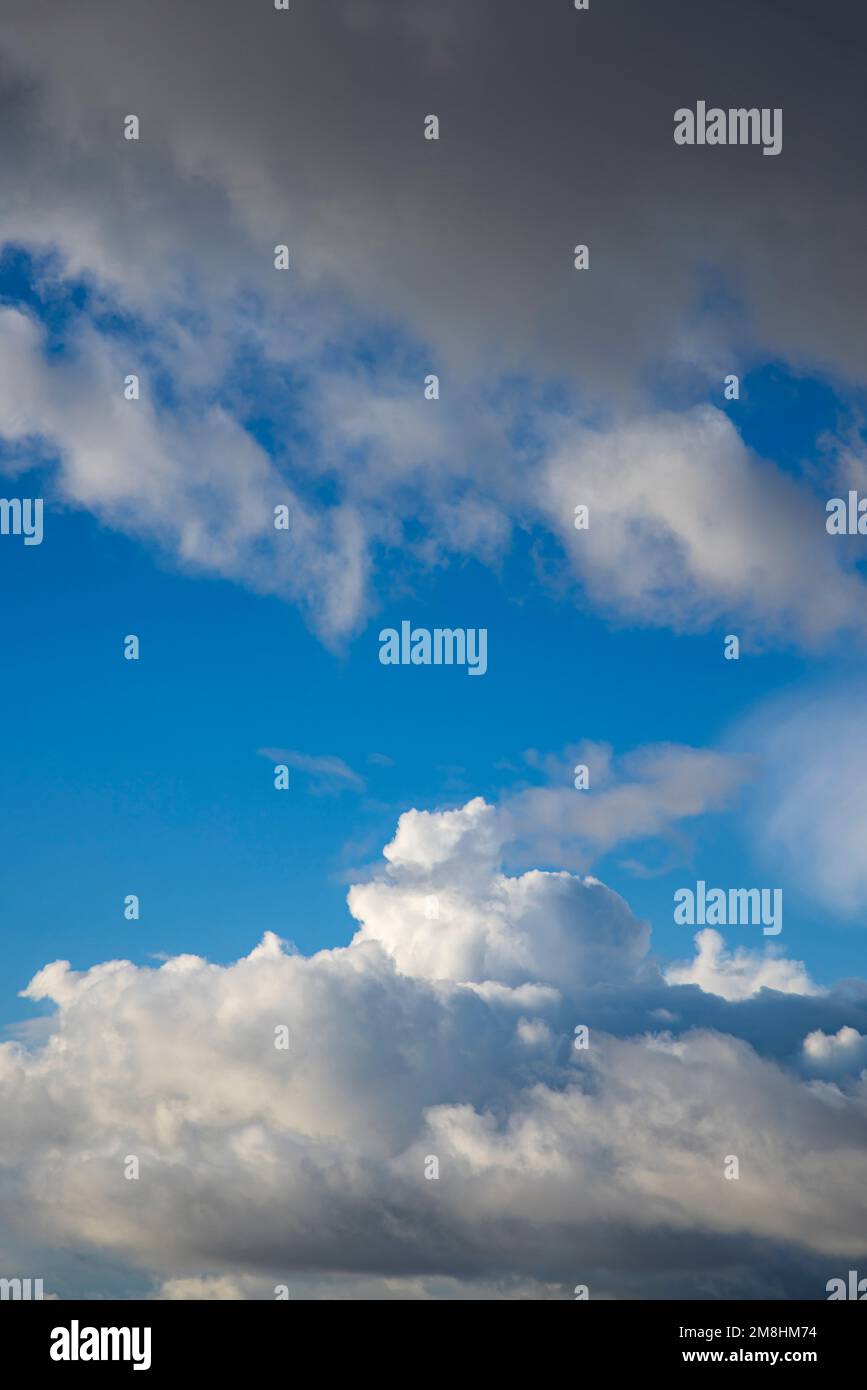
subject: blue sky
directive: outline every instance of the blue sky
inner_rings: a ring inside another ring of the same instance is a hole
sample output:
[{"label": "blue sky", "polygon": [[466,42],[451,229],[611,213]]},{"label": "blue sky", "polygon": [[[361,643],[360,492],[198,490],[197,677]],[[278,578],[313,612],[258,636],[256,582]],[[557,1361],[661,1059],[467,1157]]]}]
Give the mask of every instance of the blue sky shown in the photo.
[{"label": "blue sky", "polygon": [[[4,917],[13,925],[0,969],[6,1023],[33,1013],[15,994],[48,958],[68,958],[76,969],[118,954],[144,964],[156,954],[201,953],[218,962],[234,959],[267,929],[308,951],[349,941],[354,925],[344,903],[347,882],[376,859],[405,807],[444,808],[479,794],[494,799],[514,781],[533,780],[523,751],[553,752],[586,738],[611,744],[618,754],[658,741],[714,746],[768,698],[854,667],[846,653],[811,659],[794,650],[747,651],[739,663],[722,660],[723,623],[710,633],[684,635],[604,621],[571,588],[564,594],[540,577],[539,555],[553,549],[538,529],[519,530],[510,552],[495,569],[466,559],[406,583],[393,557],[383,556],[379,607],[363,629],[333,650],[323,645],[291,606],[226,581],[185,573],[155,547],[126,538],[52,497],[51,466],[18,475],[21,494],[47,496],[46,544],[28,548],[8,537],[0,549],[7,603],[3,698],[10,738],[4,752],[2,867]],[[724,884],[764,884],[768,867],[754,857],[737,808],[690,827],[691,847],[672,870],[645,879],[624,869],[617,849],[594,868],[653,925],[655,948],[666,957],[690,954],[671,910],[673,889],[700,876]],[[744,378],[742,400],[726,406],[746,442],[794,473],[817,454],[817,442],[848,408],[825,384],[770,364]],[[382,668],[377,632],[408,617],[421,626],[454,625],[489,630],[489,670],[482,680],[453,669]],[[824,983],[855,968],[861,950],[851,920],[825,919],[817,933],[814,906],[787,885],[784,945]],[[5,303],[34,311],[52,331],[51,352],[64,353],[70,326],[89,304],[84,285],[56,285],[40,298],[27,258],[9,255],[0,288]],[[274,746],[339,757],[364,779],[365,788],[320,792],[305,773],[292,771],[290,791],[275,792],[271,762],[257,751]],[[270,415],[285,425],[285,395],[247,398],[258,441],[268,448]],[[141,663],[122,660],[122,639],[129,631],[141,635]],[[124,921],[122,899],[134,891],[142,901],[141,921]],[[137,351],[135,334],[113,319],[109,328],[130,354]],[[660,863],[659,849],[638,843],[628,856]]]},{"label": "blue sky", "polygon": [[[226,0],[125,6],[26,0],[0,28],[0,471],[4,498],[45,498],[44,542],[1,535],[3,793],[0,808],[0,1277],[31,1272],[60,1298],[295,1299],[570,1299],[579,1283],[601,1298],[825,1298],[829,1281],[867,1264],[867,921],[867,584],[865,538],[826,533],[828,499],[867,489],[866,194],[854,178],[867,134],[861,70],[865,21],[850,5],[770,0],[717,7],[610,0],[579,12],[565,0],[333,0],[281,10]],[[693,99],[782,111],[780,152],[675,143],[671,116]],[[379,633],[413,626],[487,631],[487,671],[381,663]],[[783,892],[783,928],[675,923],[675,893],[697,885]],[[728,634],[741,638],[740,660],[723,659]]]}]

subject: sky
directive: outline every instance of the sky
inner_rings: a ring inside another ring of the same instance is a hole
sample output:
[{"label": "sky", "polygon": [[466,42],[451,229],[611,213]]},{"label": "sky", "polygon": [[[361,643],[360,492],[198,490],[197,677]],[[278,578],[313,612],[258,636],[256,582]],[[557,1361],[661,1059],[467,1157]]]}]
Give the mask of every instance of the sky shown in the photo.
[{"label": "sky", "polygon": [[[862,66],[867,23],[846,4],[597,0],[580,13],[566,0],[294,1],[286,12],[236,1],[8,3],[0,30],[0,492],[45,501],[42,544],[1,534],[3,774],[0,820],[0,1276],[39,1276],[57,1298],[209,1298],[419,1299],[590,1298],[825,1298],[826,1282],[867,1261],[867,856],[867,588],[864,537],[827,533],[828,500],[867,489]],[[695,101],[782,110],[782,150],[676,146],[672,115]],[[402,625],[487,632],[487,668],[382,663],[381,634]],[[780,893],[778,924],[677,921],[676,894],[698,885]]]}]

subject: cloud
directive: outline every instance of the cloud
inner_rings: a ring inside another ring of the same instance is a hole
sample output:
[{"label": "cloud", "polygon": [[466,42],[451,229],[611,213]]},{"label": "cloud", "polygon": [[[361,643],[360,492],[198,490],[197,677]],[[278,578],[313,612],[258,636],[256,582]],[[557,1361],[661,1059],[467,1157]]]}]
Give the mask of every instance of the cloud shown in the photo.
[{"label": "cloud", "polygon": [[[13,308],[0,308],[0,431],[11,441],[43,440],[40,448],[58,452],[57,489],[64,504],[87,507],[104,521],[168,551],[188,570],[240,579],[259,591],[297,600],[326,637],[335,638],[359,619],[366,569],[364,529],[352,504],[310,507],[235,417],[216,401],[195,397],[172,411],[158,410],[147,388],[138,402],[124,399],[124,374],[117,362],[118,344],[83,326],[68,354],[54,361],[47,352],[47,333],[33,317]],[[289,506],[290,531],[274,529],[274,508]],[[27,467],[27,453],[19,449],[6,464],[7,473]],[[183,395],[183,378],[178,378],[174,390]]]},{"label": "cloud", "polygon": [[[857,307],[866,272],[857,254],[866,198],[850,181],[863,141],[863,115],[852,107],[847,58],[863,37],[863,17],[818,24],[806,1],[753,15],[748,60],[734,24],[726,36],[684,0],[646,26],[614,13],[592,28],[567,4],[543,12],[518,0],[443,1],[434,11],[373,0],[250,12],[224,0],[190,0],[182,22],[166,0],[129,13],[86,0],[67,16],[43,0],[14,3],[4,33],[0,172],[5,190],[0,239],[32,252],[43,306],[65,305],[64,350],[48,365],[38,333],[8,312],[0,322],[3,349],[0,430],[34,461],[55,452],[58,496],[172,555],[195,573],[223,575],[296,604],[322,639],[335,645],[357,631],[382,599],[383,568],[400,576],[469,555],[497,565],[519,527],[545,527],[559,537],[589,600],[612,618],[694,631],[729,623],[767,641],[814,643],[834,632],[863,632],[863,585],[846,550],[824,536],[824,499],[753,456],[716,408],[724,374],[770,360],[829,376],[843,396],[867,379],[867,359]],[[700,76],[707,92],[758,90],[787,113],[784,157],[676,148],[671,115]],[[123,370],[141,368],[151,394],[130,411],[118,394]],[[423,118],[431,101],[441,107],[442,141],[423,141]],[[808,95],[798,77],[820,42],[824,63]],[[582,238],[593,248],[589,274],[572,269],[572,246]],[[292,533],[275,533],[269,519],[280,501],[292,507]],[[122,119],[131,109],[141,117],[141,140],[122,140]],[[571,527],[577,501],[593,503],[591,530]],[[273,246],[290,245],[291,271],[274,271]],[[521,88],[540,97],[515,101],[514,53],[521,53]],[[441,400],[423,400],[427,373],[441,376]],[[69,306],[84,283],[84,307]]]},{"label": "cloud", "polygon": [[[569,6],[544,15],[516,0],[482,0],[471,18],[460,0],[444,0],[433,13],[408,5],[397,22],[388,0],[335,0],[326,13],[310,5],[291,14],[240,11],[228,0],[192,0],[182,23],[167,2],[140,13],[111,12],[93,0],[58,18],[48,0],[13,3],[4,38],[7,106],[21,118],[1,147],[10,176],[36,157],[40,176],[5,212],[5,233],[28,241],[55,227],[76,263],[94,266],[142,297],[179,288],[178,261],[201,278],[242,275],[253,251],[289,239],[302,286],[333,284],[369,311],[407,321],[455,367],[517,355],[612,390],[639,389],[640,371],[672,355],[681,363],[696,351],[727,361],[736,341],[857,373],[866,364],[854,307],[865,278],[851,234],[863,221],[865,197],[848,179],[864,116],[851,102],[848,59],[864,30],[859,14],[820,23],[807,0],[753,14],[747,58],[735,23],[726,35],[684,0],[648,26],[624,11],[592,26]],[[756,150],[686,151],[672,144],[672,111],[697,82],[710,92],[758,90],[786,112],[786,151],[778,161],[756,158]],[[734,305],[702,313],[709,267],[726,267]],[[572,246],[581,231],[597,253],[592,272],[579,280],[572,268]],[[438,104],[443,133],[438,145],[421,138],[428,103]],[[142,140],[133,146],[120,139],[123,115],[131,109],[142,117]],[[823,59],[808,95],[798,74],[819,41]],[[515,53],[527,88],[539,98],[524,104],[513,95]],[[319,116],[302,143],[288,138],[315,105]],[[526,193],[516,206],[516,177]],[[832,243],[837,257],[816,254]]]},{"label": "cloud", "polygon": [[810,979],[803,963],[786,959],[771,945],[760,951],[742,947],[729,951],[721,934],[711,929],[705,929],[694,936],[697,953],[692,961],[674,964],[665,971],[665,979],[672,985],[696,984],[703,990],[729,1000],[747,999],[763,988],[795,994],[818,994],[820,990]]},{"label": "cloud", "polygon": [[[864,586],[825,531],[824,500],[805,493],[792,479],[750,453],[724,412],[708,405],[677,414],[667,412],[600,430],[566,429],[546,461],[547,512],[593,602],[621,619],[694,631],[716,626],[765,641],[796,638],[811,646],[844,629],[864,632]],[[577,504],[590,506],[590,524],[586,530],[575,530],[574,511]]]},{"label": "cloud", "polygon": [[212,1276],[213,1277],[168,1279],[164,1282],[156,1295],[159,1299],[169,1301],[243,1301],[256,1295],[251,1290],[256,1289],[256,1281],[226,1277]]},{"label": "cloud", "polygon": [[[592,1296],[818,1296],[839,1262],[864,1258],[867,1110],[862,1082],[830,1094],[803,1077],[798,1042],[792,1064],[763,1052],[762,1040],[812,1018],[800,1041],[846,1009],[862,1020],[853,996],[802,997],[769,993],[730,1004],[691,985],[666,984],[648,957],[649,932],[621,898],[596,880],[536,871],[510,878],[502,869],[495,810],[478,798],[453,812],[402,815],[377,882],[354,886],[348,900],[361,925],[349,946],[302,957],[268,933],[248,957],[224,966],[181,955],[154,969],[114,960],[80,972],[56,961],[35,975],[24,995],[55,1005],[53,1032],[37,1046],[0,1045],[0,1183],[18,1249],[36,1248],[62,1297],[83,1287],[66,1256],[85,1256],[89,1293],[149,1291],[167,1298],[272,1297],[277,1282],[303,1297],[567,1297],[575,1282],[590,1283]],[[718,957],[716,973],[759,982],[762,971]],[[722,1175],[729,1154],[741,1159],[737,1183]],[[129,1155],[139,1158],[139,1180],[123,1178]],[[589,1025],[589,1047],[574,1046],[577,1024]],[[440,917],[425,915],[422,899],[435,895]],[[288,1028],[288,1049],[274,1047],[277,1028]],[[432,1157],[440,1177],[424,1177]]]},{"label": "cloud", "polygon": [[748,820],[749,834],[768,860],[813,901],[845,918],[861,914],[867,886],[867,862],[863,850],[867,828],[867,733],[864,726],[864,687],[858,682],[832,687],[803,689],[770,702],[731,733],[730,746],[753,757],[758,772]]},{"label": "cloud", "polygon": [[[730,752],[671,744],[646,745],[616,759],[609,745],[586,741],[566,749],[563,754],[541,757],[533,751],[526,759],[554,784],[506,793],[499,804],[501,838],[511,846],[509,855],[525,863],[539,860],[582,869],[616,846],[649,839],[673,839],[683,836],[682,822],[728,807],[752,774],[750,758]],[[582,765],[589,769],[590,787],[577,791],[573,784],[575,767]]]},{"label": "cloud", "polygon": [[826,1034],[820,1029],[812,1032],[804,1039],[802,1060],[805,1071],[810,1075],[822,1078],[837,1079],[852,1075],[859,1075],[867,1065],[867,1037],[851,1026],[843,1026],[834,1034]]},{"label": "cloud", "polygon": [[[523,1280],[506,1277],[496,1280],[464,1280],[441,1276],[375,1278],[370,1276],[312,1275],[294,1274],[288,1289],[291,1300],[367,1301],[496,1300],[551,1300],[563,1298],[563,1287],[536,1280]],[[175,1301],[206,1300],[274,1300],[278,1286],[257,1276],[216,1276],[166,1280],[154,1293],[154,1298]]]},{"label": "cloud", "polygon": [[341,790],[349,789],[360,792],[364,790],[364,780],[339,757],[331,755],[315,756],[296,751],[277,748],[264,748],[259,750],[260,755],[277,764],[283,763],[306,774],[314,792],[319,793],[333,794]]},{"label": "cloud", "polygon": [[530,980],[568,991],[598,983],[633,978],[642,971],[649,944],[649,928],[635,919],[623,900],[596,879],[533,871],[513,879],[498,871],[502,847],[497,811],[478,797],[459,810],[436,813],[409,811],[400,818],[396,837],[383,851],[389,866],[385,877],[351,888],[348,898],[351,913],[363,924],[356,940],[375,942],[386,951],[399,971],[416,977],[483,984],[490,980],[516,987]]}]

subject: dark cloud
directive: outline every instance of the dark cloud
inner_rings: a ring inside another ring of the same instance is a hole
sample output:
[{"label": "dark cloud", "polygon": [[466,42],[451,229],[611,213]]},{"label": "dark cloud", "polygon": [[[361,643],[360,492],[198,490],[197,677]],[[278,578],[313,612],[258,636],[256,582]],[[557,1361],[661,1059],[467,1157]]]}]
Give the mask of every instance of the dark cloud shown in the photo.
[{"label": "dark cloud", "polygon": [[[617,486],[637,516],[633,559],[615,529],[593,531],[574,567],[592,602],[627,618],[699,628],[736,603],[748,625],[814,642],[818,631],[858,628],[864,602],[839,547],[821,555],[813,492],[784,485],[752,456],[717,410],[723,375],[769,359],[832,375],[842,391],[862,385],[867,361],[861,326],[866,276],[860,249],[867,197],[857,176],[866,131],[860,68],[865,22],[849,5],[791,6],[611,1],[578,13],[564,0],[444,0],[434,5],[366,0],[299,1],[288,13],[233,2],[53,4],[9,4],[3,34],[0,237],[55,256],[42,281],[83,274],[95,286],[93,305],[128,314],[180,405],[129,445],[163,457],[166,485],[145,495],[138,476],[86,477],[81,412],[99,415],[115,352],[111,339],[73,322],[66,371],[37,372],[40,344],[33,334],[30,389],[0,403],[0,428],[16,442],[44,430],[61,454],[60,491],[117,527],[158,539],[185,564],[228,575],[299,603],[328,641],[355,630],[374,606],[375,554],[384,548],[411,568],[457,553],[494,561],[509,545],[514,525],[543,524],[570,550],[575,490],[606,507],[607,460],[617,458]],[[757,148],[676,147],[673,111],[696,100],[783,109],[783,152],[769,159]],[[267,534],[274,496],[295,506],[292,563]],[[242,434],[257,390],[274,445],[271,461]],[[668,454],[703,465],[707,479],[691,492],[665,465]],[[703,495],[730,469],[739,479],[723,503]],[[420,384],[429,370],[441,375],[441,400],[424,403]],[[423,140],[423,119],[433,112],[442,120],[439,142]],[[824,571],[823,594],[804,594],[804,573]],[[591,270],[573,270],[575,244],[590,245]],[[141,140],[123,141],[123,118],[140,116]],[[291,272],[273,270],[276,244],[290,247]],[[55,395],[82,408],[45,414],[45,399]],[[21,332],[8,320],[11,353]]]},{"label": "dark cloud", "polygon": [[[301,1],[285,14],[237,3],[191,0],[187,5],[86,2],[60,11],[46,0],[7,6],[3,48],[16,95],[9,114],[30,103],[33,168],[28,197],[6,211],[35,230],[43,210],[68,197],[65,215],[39,227],[134,280],[169,243],[189,262],[251,281],[276,240],[289,242],[301,284],[337,286],[378,318],[390,312],[458,374],[471,355],[482,372],[508,364],[563,374],[583,388],[638,386],[641,372],[701,373],[710,355],[751,349],[862,377],[867,360],[859,326],[866,274],[858,247],[866,200],[859,178],[867,108],[859,73],[867,22],[850,4],[635,3],[613,0],[580,14],[563,0],[441,0],[437,5]],[[719,105],[783,107],[785,148],[778,158],[763,158],[757,148],[680,149],[673,144],[673,111],[700,98]],[[21,132],[6,125],[4,156],[13,173],[20,169]],[[139,146],[120,142],[120,122],[132,110],[142,118]],[[592,273],[573,272],[571,248],[579,240],[591,245]],[[422,118],[433,111],[443,122],[439,144],[422,140]],[[707,299],[722,290],[728,299],[707,315]],[[228,264],[246,237],[246,256]],[[22,97],[22,72],[35,84]]]}]

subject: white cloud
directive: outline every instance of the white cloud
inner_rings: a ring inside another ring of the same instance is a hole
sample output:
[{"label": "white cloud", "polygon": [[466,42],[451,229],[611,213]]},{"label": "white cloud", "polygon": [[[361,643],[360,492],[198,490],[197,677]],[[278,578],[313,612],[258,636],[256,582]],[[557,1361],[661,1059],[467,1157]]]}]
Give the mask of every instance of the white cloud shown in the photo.
[{"label": "white cloud", "polygon": [[863,1035],[856,1029],[849,1026],[843,1026],[834,1034],[827,1034],[820,1029],[809,1033],[803,1043],[803,1065],[808,1074],[822,1078],[833,1079],[860,1073],[867,1065],[867,1036]]},{"label": "white cloud", "polygon": [[828,689],[802,689],[764,707],[732,734],[731,745],[752,754],[757,766],[755,794],[751,799],[748,825],[751,837],[773,867],[825,909],[847,917],[862,913],[867,890],[867,857],[864,852],[867,823],[867,731],[864,726],[864,685],[857,684]]},{"label": "white cloud", "polygon": [[[555,757],[528,756],[528,762],[544,771],[551,784],[507,793],[500,802],[501,836],[514,844],[514,854],[532,862],[540,859],[581,869],[616,845],[652,838],[673,838],[691,818],[728,807],[751,774],[750,759],[732,753],[673,744],[645,745],[615,760],[610,746],[586,741]],[[579,791],[573,786],[573,771],[578,764],[589,768],[590,787]]]},{"label": "white cloud", "polygon": [[[349,946],[302,958],[268,935],[248,957],[226,967],[182,955],[155,969],[111,961],[79,973],[56,961],[37,974],[25,995],[55,1003],[55,1026],[47,1042],[0,1046],[0,1168],[18,1240],[46,1250],[87,1253],[89,1271],[104,1267],[110,1288],[140,1289],[145,1276],[162,1298],[272,1297],[275,1283],[287,1283],[295,1296],[433,1297],[478,1295],[548,1297],[587,1281],[596,1297],[683,1291],[760,1293],[791,1261],[822,1289],[828,1260],[862,1257],[867,1115],[862,1088],[830,1098],[738,1037],[701,1029],[618,1037],[643,997],[656,1014],[670,993],[673,1019],[690,1001],[647,965],[648,932],[619,897],[594,880],[535,871],[510,879],[499,865],[495,812],[478,798],[456,812],[402,816],[379,881],[352,889],[349,902],[363,924]],[[757,983],[762,968],[716,957],[716,975]],[[595,1006],[609,1023],[591,1028],[588,1050],[573,1047],[573,1030]],[[437,921],[419,910],[418,894],[436,894],[445,909]],[[723,1161],[734,1152],[741,1158],[740,1181],[724,1180]],[[139,1157],[140,1180],[124,1180],[124,1161]],[[278,1025],[289,1028],[289,1050],[273,1046]],[[439,1158],[440,1179],[423,1176],[429,1155]],[[762,1008],[788,1006],[779,994]]]},{"label": "white cloud", "polygon": [[[477,797],[460,810],[437,813],[410,811],[401,816],[394,840],[383,850],[389,866],[385,877],[351,888],[348,899],[351,912],[363,924],[357,940],[375,942],[386,950],[400,972],[427,979],[483,983],[489,980],[515,987],[530,981],[553,985],[568,992],[594,984],[632,978],[642,969],[649,943],[649,926],[636,920],[621,898],[596,879],[533,870],[517,878],[499,872],[503,834],[496,809]],[[431,922],[430,903],[435,901],[435,918]]]},{"label": "white cloud", "polygon": [[[220,405],[200,398],[176,412],[158,411],[146,386],[139,401],[126,401],[122,387],[129,358],[119,367],[116,346],[90,329],[82,331],[70,353],[57,363],[45,355],[44,333],[33,320],[16,309],[0,308],[0,433],[13,441],[38,437],[59,451],[57,488],[64,503],[89,508],[107,523],[159,545],[191,570],[235,577],[262,591],[298,600],[326,637],[335,638],[357,623],[364,606],[367,530],[350,502],[325,508],[309,506],[236,419]],[[280,503],[290,506],[290,532],[274,530],[274,508]],[[28,462],[22,453],[9,466],[20,468]]]},{"label": "white cloud", "polygon": [[675,963],[666,970],[665,979],[672,985],[697,985],[706,992],[718,995],[727,1000],[740,1000],[750,998],[763,988],[790,994],[812,995],[821,992],[811,980],[803,963],[785,958],[771,944],[760,951],[744,947],[729,950],[721,934],[712,929],[705,929],[695,934],[696,954],[692,961]]},{"label": "white cloud", "polygon": [[[811,646],[843,629],[865,630],[864,586],[825,530],[824,498],[810,496],[771,464],[758,459],[745,446],[731,420],[714,406],[699,406],[690,410],[616,423],[607,429],[565,428],[545,461],[546,510],[590,596],[603,610],[629,620],[698,630],[721,625],[720,638],[729,631],[763,640],[799,640]],[[576,531],[573,511],[578,503],[590,506],[590,528]]]}]

